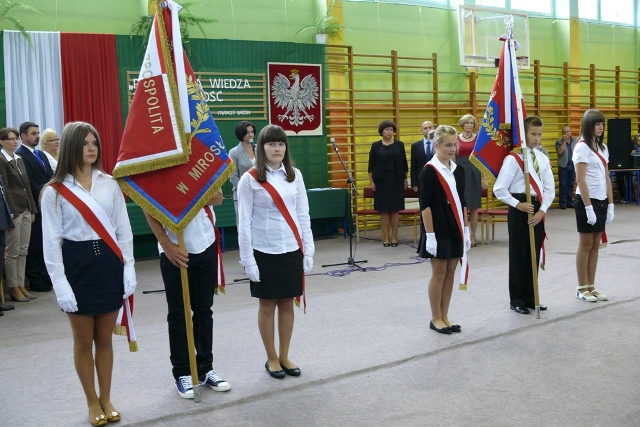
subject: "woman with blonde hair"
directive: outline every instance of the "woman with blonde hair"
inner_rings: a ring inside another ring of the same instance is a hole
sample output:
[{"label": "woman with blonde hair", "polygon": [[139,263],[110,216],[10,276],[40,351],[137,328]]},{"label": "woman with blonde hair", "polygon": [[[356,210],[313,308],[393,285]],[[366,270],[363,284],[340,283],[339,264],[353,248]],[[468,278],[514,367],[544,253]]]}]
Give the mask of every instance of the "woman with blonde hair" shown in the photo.
[{"label": "woman with blonde hair", "polygon": [[439,126],[430,135],[434,142],[435,154],[420,173],[419,184],[419,198],[426,235],[422,236],[419,250],[420,256],[431,260],[432,273],[428,289],[431,313],[430,329],[442,334],[461,333],[461,326],[450,321],[448,314],[457,262],[469,248],[471,243],[465,201],[465,171],[454,163],[457,146],[457,131],[451,126]]},{"label": "woman with blonde hair", "polygon": [[57,134],[53,129],[47,128],[42,132],[40,139],[40,149],[44,152],[48,159],[51,167],[54,173],[58,163],[58,159],[60,140],[57,135]]}]

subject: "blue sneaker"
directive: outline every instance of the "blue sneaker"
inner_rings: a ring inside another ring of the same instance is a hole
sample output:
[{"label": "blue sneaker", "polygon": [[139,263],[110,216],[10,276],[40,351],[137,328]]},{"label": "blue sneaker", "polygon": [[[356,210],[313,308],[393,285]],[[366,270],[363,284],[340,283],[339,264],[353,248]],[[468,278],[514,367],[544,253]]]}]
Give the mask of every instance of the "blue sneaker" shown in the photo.
[{"label": "blue sneaker", "polygon": [[230,386],[228,382],[219,377],[215,370],[211,370],[199,381],[204,384],[207,385],[215,391],[222,392],[230,390]]},{"label": "blue sneaker", "polygon": [[193,387],[192,382],[190,374],[189,376],[181,376],[176,382],[176,387],[178,392],[180,396],[186,399],[193,399],[194,397]]}]

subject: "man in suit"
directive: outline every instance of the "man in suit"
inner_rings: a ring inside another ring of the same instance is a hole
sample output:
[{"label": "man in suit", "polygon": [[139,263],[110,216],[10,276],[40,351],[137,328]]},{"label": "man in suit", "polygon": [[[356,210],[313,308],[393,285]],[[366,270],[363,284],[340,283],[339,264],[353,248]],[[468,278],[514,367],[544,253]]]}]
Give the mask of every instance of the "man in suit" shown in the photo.
[{"label": "man in suit", "polygon": [[411,186],[417,193],[418,189],[419,175],[425,164],[432,158],[433,148],[433,142],[428,140],[428,133],[435,128],[431,121],[425,121],[422,125],[421,131],[423,135],[423,139],[420,140],[413,143],[411,147]]},{"label": "man in suit", "polygon": [[38,208],[38,212],[32,225],[30,241],[26,264],[25,276],[29,281],[31,291],[42,292],[52,291],[52,284],[46,269],[43,256],[42,227],[39,198],[42,187],[51,179],[53,173],[47,157],[42,151],[36,149],[39,142],[39,126],[32,122],[23,122],[19,129],[22,145],[16,151],[23,159],[25,164],[30,183],[33,196]]},{"label": "man in suit", "polygon": [[[0,203],[0,253],[4,254],[6,246],[6,230],[14,227],[12,218],[13,216],[6,197],[5,190],[5,184],[0,175],[0,192],[2,196]],[[0,316],[4,316],[4,311],[14,310],[14,306],[0,303]],[[4,256],[0,262],[0,277],[2,276],[4,265]]]}]

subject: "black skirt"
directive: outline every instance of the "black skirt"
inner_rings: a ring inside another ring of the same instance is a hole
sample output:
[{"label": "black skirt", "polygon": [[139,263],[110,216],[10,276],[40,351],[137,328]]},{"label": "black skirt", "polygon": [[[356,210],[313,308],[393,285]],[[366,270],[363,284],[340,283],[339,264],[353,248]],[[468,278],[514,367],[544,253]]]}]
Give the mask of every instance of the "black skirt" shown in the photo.
[{"label": "black skirt", "polygon": [[575,199],[575,211],[577,226],[577,231],[581,233],[596,233],[605,231],[605,227],[608,203],[607,200],[590,199],[596,216],[596,223],[592,225],[588,225],[585,206],[581,196],[576,194]]},{"label": "black skirt", "polygon": [[250,281],[251,296],[256,298],[271,299],[293,298],[302,295],[303,257],[301,250],[282,254],[269,254],[254,250],[254,255],[259,270],[260,278],[260,282],[256,282]]},{"label": "black skirt", "polygon": [[119,310],[122,305],[124,290],[123,275],[124,267],[119,258],[103,240],[81,241],[74,241],[63,239],[62,254],[66,277],[72,288],[77,302],[78,311],[73,314],[100,314]]},{"label": "black skirt", "polygon": [[446,236],[436,236],[437,244],[437,256],[434,257],[432,254],[426,251],[426,232],[424,228],[422,229],[417,251],[419,257],[424,258],[432,258],[448,260],[449,259],[461,258],[464,253],[464,246],[460,237],[456,237],[454,238]]}]

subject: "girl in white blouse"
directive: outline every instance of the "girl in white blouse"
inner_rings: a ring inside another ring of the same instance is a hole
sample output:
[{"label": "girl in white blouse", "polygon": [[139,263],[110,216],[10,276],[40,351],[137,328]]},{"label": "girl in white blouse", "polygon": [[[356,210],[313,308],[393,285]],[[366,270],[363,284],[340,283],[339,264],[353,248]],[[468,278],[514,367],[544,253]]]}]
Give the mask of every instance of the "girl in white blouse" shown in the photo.
[{"label": "girl in white blouse", "polygon": [[[51,182],[43,189],[41,200],[43,231],[44,258],[60,308],[67,314],[74,336],[74,359],[76,370],[87,399],[90,422],[94,425],[103,425],[120,420],[120,415],[111,402],[110,394],[113,363],[112,334],[122,302],[134,292],[136,284],[133,254],[133,237],[123,195],[116,181],[101,170],[101,145],[97,131],[89,123],[71,122],[64,128],[60,148],[60,161]],[[112,249],[88,221],[89,215],[82,215],[78,207],[88,208],[117,243],[122,259]],[[58,185],[66,187],[81,201],[73,204]],[[97,372],[99,395],[95,389],[94,378]],[[95,344],[95,359],[92,351]]]},{"label": "girl in white blouse", "polygon": [[[251,295],[259,299],[258,325],[267,356],[266,369],[272,377],[282,379],[287,375],[300,376],[300,369],[288,359],[288,355],[294,320],[293,299],[303,294],[303,274],[311,270],[313,264],[314,244],[310,224],[309,208],[306,191],[301,173],[294,167],[290,157],[287,137],[282,127],[271,125],[261,130],[257,143],[256,166],[242,175],[238,184],[238,236],[240,252],[240,262],[250,280]],[[278,311],[279,352],[276,352],[274,341],[275,330],[274,323],[276,307]],[[267,189],[274,190],[281,199],[280,205],[275,200]],[[283,211],[290,216],[290,223],[284,218]]]},{"label": "girl in white blouse", "polygon": [[607,300],[607,296],[597,291],[594,287],[599,248],[606,223],[610,223],[614,217],[614,209],[611,183],[608,167],[609,152],[603,141],[603,137],[605,117],[599,110],[591,109],[585,112],[582,123],[581,136],[574,150],[572,160],[575,166],[578,186],[576,192],[575,211],[579,236],[579,244],[576,256],[576,264],[578,283],[576,297],[584,301],[595,302],[599,300]]}]

